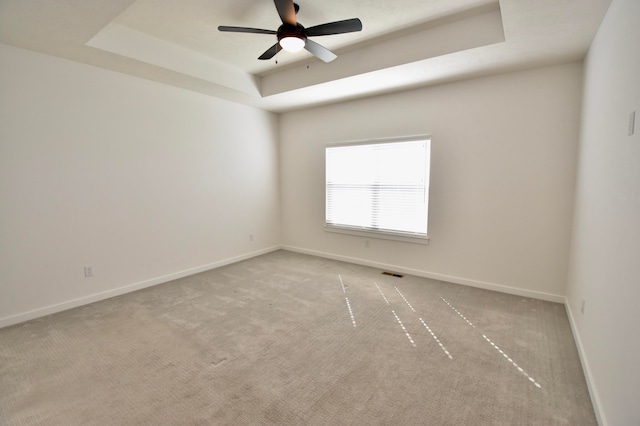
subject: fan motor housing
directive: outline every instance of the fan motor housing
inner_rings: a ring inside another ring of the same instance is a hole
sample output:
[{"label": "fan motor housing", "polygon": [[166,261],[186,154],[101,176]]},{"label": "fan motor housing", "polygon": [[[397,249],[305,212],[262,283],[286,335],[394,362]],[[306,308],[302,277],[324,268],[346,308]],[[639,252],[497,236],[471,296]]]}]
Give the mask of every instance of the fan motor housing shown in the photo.
[{"label": "fan motor housing", "polygon": [[296,37],[301,39],[306,42],[307,38],[305,28],[301,24],[297,23],[295,26],[290,24],[285,23],[278,28],[277,33],[277,38],[279,42],[282,38],[291,37]]}]

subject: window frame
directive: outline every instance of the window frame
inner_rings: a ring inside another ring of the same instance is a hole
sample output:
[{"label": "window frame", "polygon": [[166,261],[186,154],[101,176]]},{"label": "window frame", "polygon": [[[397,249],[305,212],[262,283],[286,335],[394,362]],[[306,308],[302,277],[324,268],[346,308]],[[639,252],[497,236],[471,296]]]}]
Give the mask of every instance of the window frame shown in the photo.
[{"label": "window frame", "polygon": [[[418,135],[353,141],[329,143],[325,145],[324,150],[324,226],[325,231],[327,232],[358,236],[370,238],[390,240],[427,245],[430,239],[428,221],[429,213],[431,162],[431,148],[432,138],[430,134],[420,134]],[[345,146],[369,145],[404,142],[414,142],[416,141],[427,141],[427,146],[428,160],[426,173],[427,177],[427,186],[426,190],[427,198],[427,235],[422,235],[407,233],[401,231],[395,232],[391,231],[367,229],[359,229],[354,227],[327,224],[327,149],[331,148]]]}]

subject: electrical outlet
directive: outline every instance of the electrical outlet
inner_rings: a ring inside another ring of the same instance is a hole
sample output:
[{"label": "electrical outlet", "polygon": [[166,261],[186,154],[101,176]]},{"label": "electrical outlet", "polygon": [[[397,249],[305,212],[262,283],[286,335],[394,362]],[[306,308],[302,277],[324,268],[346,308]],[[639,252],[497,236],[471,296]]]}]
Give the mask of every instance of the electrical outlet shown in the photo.
[{"label": "electrical outlet", "polygon": [[586,301],[584,300],[582,300],[580,310],[582,315],[583,314],[584,314],[585,307]]},{"label": "electrical outlet", "polygon": [[94,272],[92,264],[87,266],[84,266],[84,276],[86,277],[90,277],[94,276]]}]

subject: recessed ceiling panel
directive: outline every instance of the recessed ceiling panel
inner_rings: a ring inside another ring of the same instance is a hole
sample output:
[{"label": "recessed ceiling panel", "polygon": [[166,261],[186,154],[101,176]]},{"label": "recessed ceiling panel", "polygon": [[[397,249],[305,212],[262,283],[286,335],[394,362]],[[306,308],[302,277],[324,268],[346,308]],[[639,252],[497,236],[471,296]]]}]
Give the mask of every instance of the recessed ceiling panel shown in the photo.
[{"label": "recessed ceiling panel", "polygon": [[225,33],[216,30],[219,25],[256,27],[274,30],[281,24],[272,0],[66,0],[46,1],[0,0],[0,43],[80,62],[277,112],[488,74],[582,60],[612,0],[371,0],[299,0],[298,20],[307,27],[357,17],[363,21],[362,32],[312,38],[338,54],[337,60],[323,64],[306,51],[296,54],[281,52],[268,62],[256,58],[275,42],[274,35]]},{"label": "recessed ceiling panel", "polygon": [[[239,26],[277,30],[281,23],[273,2],[269,0],[138,0],[118,17],[115,23],[213,58],[251,73],[263,72],[277,67],[275,61],[257,61],[258,56],[277,41],[275,36],[251,34],[221,33],[217,29],[218,25]],[[321,1],[295,0],[301,7],[296,19],[306,27],[351,18],[360,18],[363,23],[362,32],[314,38],[319,43],[332,50],[416,26],[446,15],[488,4],[497,4],[497,0],[398,0],[381,2],[371,0],[363,1],[325,0]],[[307,51],[296,54],[282,52],[277,57],[279,65],[292,63],[311,56]]]}]

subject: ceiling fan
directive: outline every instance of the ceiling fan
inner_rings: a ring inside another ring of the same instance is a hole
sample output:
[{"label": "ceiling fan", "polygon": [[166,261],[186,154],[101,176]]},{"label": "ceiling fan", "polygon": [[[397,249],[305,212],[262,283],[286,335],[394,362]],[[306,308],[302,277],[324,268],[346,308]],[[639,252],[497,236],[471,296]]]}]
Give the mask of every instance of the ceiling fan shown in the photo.
[{"label": "ceiling fan", "polygon": [[327,23],[307,28],[297,22],[296,15],[299,10],[299,5],[290,0],[274,0],[275,6],[282,21],[282,24],[277,31],[247,27],[219,26],[218,30],[224,32],[233,32],[276,35],[278,42],[265,51],[258,59],[263,60],[268,60],[272,58],[282,49],[291,52],[296,52],[304,48],[315,56],[325,62],[330,62],[337,57],[332,51],[307,38],[310,37],[339,34],[362,31],[362,22],[357,18]]}]

